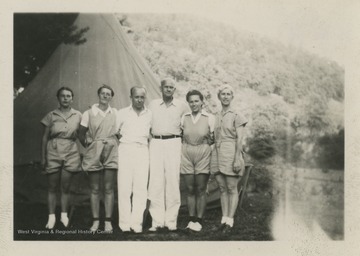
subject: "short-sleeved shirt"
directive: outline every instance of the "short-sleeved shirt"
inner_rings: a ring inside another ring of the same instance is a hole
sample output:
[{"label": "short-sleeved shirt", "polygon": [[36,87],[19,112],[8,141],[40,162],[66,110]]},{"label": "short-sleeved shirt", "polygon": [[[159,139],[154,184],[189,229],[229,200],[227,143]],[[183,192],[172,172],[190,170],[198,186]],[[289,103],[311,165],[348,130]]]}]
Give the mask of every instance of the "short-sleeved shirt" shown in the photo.
[{"label": "short-sleeved shirt", "polygon": [[143,111],[141,111],[139,115],[135,112],[132,106],[131,106],[118,110],[117,116],[118,128],[120,131],[121,136],[120,141],[122,143],[139,143],[144,145],[148,145],[148,138],[149,138],[152,119],[152,113],[149,109],[145,107]]},{"label": "short-sleeved shirt", "polygon": [[77,129],[78,131],[80,121],[82,117],[81,113],[79,111],[72,109],[70,111],[69,116],[65,117],[59,109],[55,109],[55,110],[48,113],[41,121],[42,124],[50,128],[50,139],[55,138],[70,139],[75,140],[77,137]]},{"label": "short-sleeved shirt", "polygon": [[153,117],[152,118],[152,135],[181,135],[181,130],[180,126],[181,118],[185,113],[189,111],[189,107],[185,102],[175,99],[174,98],[168,107],[162,99],[156,99],[149,103],[149,108],[152,112]]},{"label": "short-sleeved shirt", "polygon": [[215,121],[215,128],[214,132],[215,142],[216,144],[222,141],[226,141],[235,140],[237,137],[236,128],[241,127],[239,126],[244,126],[248,123],[247,122],[246,118],[240,113],[231,108],[224,112],[220,111],[216,116]]},{"label": "short-sleeved shirt", "polygon": [[210,169],[213,174],[221,173],[226,175],[235,176],[239,176],[241,172],[239,173],[233,173],[233,164],[235,157],[236,152],[237,128],[246,125],[247,121],[243,115],[231,108],[225,112],[220,112],[216,115],[214,136],[215,138],[215,148],[212,153]]},{"label": "short-sleeved shirt", "polygon": [[42,124],[49,128],[49,135],[50,139],[47,144],[46,149],[47,162],[46,167],[46,173],[52,173],[60,171],[61,168],[71,172],[75,172],[80,170],[80,158],[79,151],[77,145],[75,141],[77,137],[77,130],[78,130],[81,118],[81,114],[78,110],[71,109],[68,116],[64,116],[62,112],[59,109],[49,112],[41,121]]}]

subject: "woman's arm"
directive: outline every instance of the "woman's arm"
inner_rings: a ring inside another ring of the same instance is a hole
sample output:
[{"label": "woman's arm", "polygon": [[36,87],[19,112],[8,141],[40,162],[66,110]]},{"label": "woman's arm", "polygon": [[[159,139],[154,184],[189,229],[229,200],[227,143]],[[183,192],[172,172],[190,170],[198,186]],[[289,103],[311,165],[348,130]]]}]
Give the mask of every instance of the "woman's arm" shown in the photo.
[{"label": "woman's arm", "polygon": [[235,148],[236,146],[235,157],[233,167],[234,174],[235,173],[243,173],[245,169],[245,165],[242,153],[243,150],[242,145],[245,128],[244,126],[241,126],[236,128],[237,138]]},{"label": "woman's arm", "polygon": [[44,126],[44,130],[42,138],[41,156],[41,164],[43,168],[45,167],[47,158],[46,156],[47,150],[47,143],[49,139],[50,128],[48,126]]},{"label": "woman's arm", "polygon": [[88,128],[81,125],[80,124],[78,134],[79,140],[83,147],[86,148],[88,146],[86,140],[86,133],[88,129]]}]

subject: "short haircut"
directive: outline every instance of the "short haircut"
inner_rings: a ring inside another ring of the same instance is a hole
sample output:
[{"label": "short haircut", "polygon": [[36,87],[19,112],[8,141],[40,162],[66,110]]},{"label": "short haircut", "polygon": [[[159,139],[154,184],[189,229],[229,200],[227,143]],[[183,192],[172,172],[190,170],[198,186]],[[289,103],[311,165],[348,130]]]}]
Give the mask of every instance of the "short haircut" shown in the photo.
[{"label": "short haircut", "polygon": [[161,87],[166,85],[170,83],[171,84],[175,87],[176,87],[175,81],[173,79],[169,78],[166,78],[162,80],[161,83]]},{"label": "short haircut", "polygon": [[233,87],[227,84],[225,84],[221,86],[220,87],[218,90],[218,94],[217,92],[218,98],[220,94],[223,90],[228,89],[231,91],[232,95],[234,95],[234,91]]},{"label": "short haircut", "polygon": [[113,89],[109,86],[105,84],[101,84],[103,85],[98,89],[97,94],[100,95],[102,89],[108,89],[112,92],[111,93],[112,98],[115,94]]},{"label": "short haircut", "polygon": [[145,87],[137,86],[133,86],[130,90],[130,96],[134,96],[133,95],[136,89],[140,89],[144,90],[145,94],[147,93],[146,88]]},{"label": "short haircut", "polygon": [[56,95],[58,99],[60,97],[60,93],[65,90],[71,92],[72,97],[74,97],[74,93],[73,93],[72,89],[71,89],[68,87],[62,87],[59,89],[58,90]]},{"label": "short haircut", "polygon": [[186,101],[189,102],[189,100],[190,96],[197,95],[198,95],[201,101],[203,101],[204,98],[201,92],[197,90],[190,90],[186,95]]}]

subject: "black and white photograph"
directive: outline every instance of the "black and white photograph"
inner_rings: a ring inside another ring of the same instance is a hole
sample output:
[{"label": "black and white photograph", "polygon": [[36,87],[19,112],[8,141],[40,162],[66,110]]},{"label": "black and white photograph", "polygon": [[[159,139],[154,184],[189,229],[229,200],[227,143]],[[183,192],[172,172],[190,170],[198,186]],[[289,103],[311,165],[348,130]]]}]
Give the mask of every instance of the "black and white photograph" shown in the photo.
[{"label": "black and white photograph", "polygon": [[357,255],[355,239],[359,224],[355,219],[359,213],[357,202],[359,176],[356,172],[359,139],[355,134],[358,127],[357,93],[354,68],[359,61],[359,49],[350,50],[359,40],[356,10],[360,7],[358,1],[231,1],[156,1],[152,4],[141,1],[106,1],[88,4],[83,1],[51,4],[38,0],[35,6],[23,6],[19,0],[7,7],[3,18],[8,38],[1,63],[6,81],[6,108],[1,117],[9,131],[2,135],[2,152],[9,151],[1,158],[2,174],[1,192],[9,196],[1,200],[1,209],[5,214],[0,227],[9,237],[4,243],[6,255],[17,255],[35,241],[38,248],[52,241],[54,253],[70,241],[84,242],[76,250],[88,249],[91,256],[102,242],[111,243],[111,251],[122,250],[131,254],[191,254],[198,250],[208,254],[236,255],[243,251],[247,255],[340,255]]}]

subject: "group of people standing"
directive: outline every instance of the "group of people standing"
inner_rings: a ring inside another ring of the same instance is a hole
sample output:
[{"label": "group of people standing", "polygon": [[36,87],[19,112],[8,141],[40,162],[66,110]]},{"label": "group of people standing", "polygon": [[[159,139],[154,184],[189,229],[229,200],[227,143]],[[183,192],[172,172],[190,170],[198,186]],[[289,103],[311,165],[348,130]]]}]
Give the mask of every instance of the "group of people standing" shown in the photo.
[{"label": "group of people standing", "polygon": [[[71,107],[74,95],[70,88],[64,87],[59,89],[57,94],[59,108],[47,114],[41,121],[45,128],[42,140],[42,162],[48,177],[48,200],[49,216],[46,228],[51,229],[55,227],[56,190],[59,183],[61,184],[61,215],[60,220],[66,228],[69,223],[67,212],[71,179],[76,172],[83,170],[88,174],[90,186],[90,198],[93,221],[90,231],[98,231],[100,224],[100,190],[103,186],[105,214],[104,231],[112,232],[112,216],[114,205],[114,186],[117,178],[118,194],[119,226],[122,231],[139,233],[143,232],[143,214],[149,199],[149,209],[152,219],[152,225],[149,231],[156,231],[160,229],[177,230],[177,219],[181,203],[180,194],[180,174],[183,175],[187,192],[187,203],[189,215],[188,229],[201,232],[203,224],[202,220],[206,206],[206,190],[210,173],[214,174],[220,190],[222,214],[219,230],[227,233],[234,225],[234,216],[238,202],[237,185],[245,169],[242,146],[244,128],[247,122],[243,116],[230,106],[235,95],[231,85],[222,85],[217,94],[223,108],[215,117],[203,110],[204,98],[199,90],[190,90],[185,97],[188,104],[173,97],[176,87],[175,82],[171,79],[164,79],[161,83],[162,98],[151,101],[148,107],[145,106],[146,94],[145,87],[132,87],[130,91],[131,105],[118,111],[109,105],[115,93],[111,87],[103,85],[97,90],[99,101],[82,114]],[[85,149],[81,160],[76,140],[77,138]]]}]

